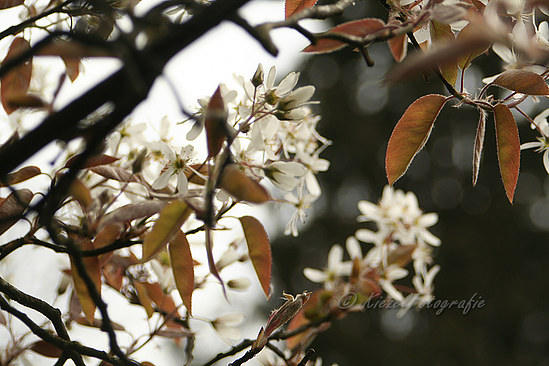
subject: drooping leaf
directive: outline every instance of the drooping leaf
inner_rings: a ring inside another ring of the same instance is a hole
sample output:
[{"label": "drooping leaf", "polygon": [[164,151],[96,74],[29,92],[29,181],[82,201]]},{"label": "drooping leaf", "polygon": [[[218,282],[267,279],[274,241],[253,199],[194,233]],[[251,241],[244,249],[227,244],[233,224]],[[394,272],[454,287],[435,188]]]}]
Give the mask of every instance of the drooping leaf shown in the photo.
[{"label": "drooping leaf", "polygon": [[422,97],[413,102],[408,108],[398,122],[393,131],[388,144],[386,156],[386,170],[388,181],[391,185],[404,174],[416,154],[421,150],[428,139],[436,118],[447,100],[447,98],[441,95],[431,94]]},{"label": "drooping leaf", "polygon": [[482,154],[483,147],[485,134],[486,114],[485,110],[479,109],[480,114],[476,134],[473,155],[473,171],[472,182],[473,188],[476,184],[480,167],[480,162]]},{"label": "drooping leaf", "polygon": [[33,166],[26,166],[13,173],[7,175],[4,181],[0,182],[0,187],[3,187],[23,182],[36,176],[40,174],[41,172],[40,168]]},{"label": "drooping leaf", "polygon": [[517,125],[510,109],[505,104],[497,104],[494,108],[494,115],[496,131],[497,148],[500,171],[503,182],[508,199],[512,204],[519,173],[520,161],[520,143]]},{"label": "drooping leaf", "polygon": [[[120,159],[106,154],[105,154],[96,155],[91,157],[84,162],[83,168],[91,168],[104,165],[108,165]],[[75,155],[68,159],[64,167],[69,169],[75,162],[79,157],[79,155]]]},{"label": "drooping leaf", "polygon": [[248,247],[249,257],[253,264],[254,268],[266,297],[270,298],[271,269],[272,265],[271,250],[268,236],[261,222],[252,216],[244,216],[239,218],[242,225],[245,237]]},{"label": "drooping leaf", "polygon": [[[364,37],[369,34],[374,33],[384,28],[385,26],[384,22],[376,18],[367,18],[359,20],[344,23],[337,26],[328,31],[327,33],[341,33],[353,36]],[[317,41],[316,45],[311,45],[305,48],[302,52],[315,53],[326,53],[335,51],[347,46],[347,43],[339,40],[324,38],[322,38]]]},{"label": "drooping leaf", "polygon": [[35,352],[43,356],[53,358],[58,358],[62,355],[63,351],[60,349],[51,344],[46,342],[43,340],[38,340],[30,346],[30,349]]},{"label": "drooping leaf", "polygon": [[168,245],[168,249],[170,257],[170,261],[177,289],[189,314],[192,315],[192,295],[195,286],[194,275],[194,266],[189,243],[184,233],[179,229],[175,236],[170,241]]},{"label": "drooping leaf", "polygon": [[305,9],[313,7],[317,2],[319,0],[286,0],[285,3],[285,18],[288,18],[293,15]]},{"label": "drooping leaf", "polygon": [[111,212],[104,217],[99,226],[101,227],[113,223],[128,223],[136,219],[139,219],[151,216],[157,213],[168,204],[165,201],[153,200],[130,204],[121,207]]},{"label": "drooping leaf", "polygon": [[74,58],[61,57],[65,65],[65,73],[73,83],[76,80],[80,73],[80,68],[81,60]]},{"label": "drooping leaf", "polygon": [[403,35],[395,37],[388,39],[388,45],[391,53],[396,62],[400,62],[406,57],[407,51],[407,35]]},{"label": "drooping leaf", "polygon": [[[450,24],[444,24],[440,23],[435,20],[431,20],[429,24],[430,26],[430,34],[434,44],[439,44],[442,42],[450,42],[455,40],[454,32],[453,34]],[[458,69],[457,60],[454,59],[449,62],[439,64],[439,68],[441,73],[444,77],[451,85],[455,85],[457,78],[458,73]]]},{"label": "drooping leaf", "polygon": [[513,69],[515,70],[508,70],[499,75],[493,82],[493,84],[510,90],[529,95],[549,95],[549,87],[541,76],[533,72],[525,70]]},{"label": "drooping leaf", "polygon": [[[468,68],[473,60],[487,51],[491,45],[491,43],[487,41],[484,41],[473,47],[466,53],[460,56],[458,60],[458,65],[462,71]],[[457,41],[468,43],[474,40],[485,37],[485,35],[480,34],[481,30],[472,23],[469,23],[461,30],[457,37]]]},{"label": "drooping leaf", "polygon": [[181,226],[190,215],[192,211],[190,207],[184,202],[180,200],[175,200],[171,202],[161,210],[158,218],[150,232],[147,235],[143,243],[143,252],[142,261],[145,262],[151,259],[156,254],[163,249],[168,242],[179,230]]},{"label": "drooping leaf", "polygon": [[24,0],[0,0],[0,10],[3,9],[5,9],[17,6],[24,4]]},{"label": "drooping leaf", "polygon": [[[88,288],[82,276],[77,269],[74,260],[71,255],[70,261],[71,265],[71,273],[73,280],[75,291],[83,311],[90,324],[93,323],[96,305],[91,296],[88,290]],[[98,258],[94,256],[89,256],[82,259],[87,275],[93,282],[98,293],[101,293],[101,275]],[[81,240],[79,244],[81,250],[90,250],[94,248],[89,240]]]},{"label": "drooping leaf", "polygon": [[7,231],[11,227],[18,222],[24,212],[30,203],[33,197],[33,193],[27,189],[21,189],[23,190],[18,190],[12,193],[6,198],[0,201],[0,235]]},{"label": "drooping leaf", "polygon": [[69,189],[69,195],[73,197],[84,209],[87,209],[93,202],[89,188],[79,179],[74,179]]},{"label": "drooping leaf", "polygon": [[[1,78],[0,92],[1,96],[1,101],[6,113],[10,114],[17,109],[9,104],[10,99],[16,96],[25,95],[27,92],[29,87],[32,74],[32,59],[30,59],[13,68]],[[28,41],[20,37],[16,37],[12,42],[6,57],[2,63],[3,66],[6,62],[6,61],[13,58],[30,49],[31,47]]]},{"label": "drooping leaf", "polygon": [[206,109],[204,122],[206,131],[208,151],[208,157],[213,157],[217,155],[221,149],[223,143],[227,137],[228,130],[227,127],[227,118],[228,116],[221,92],[220,87],[218,87],[212,96]]},{"label": "drooping leaf", "polygon": [[154,308],[152,303],[152,299],[150,297],[148,293],[147,288],[144,283],[138,282],[139,281],[134,281],[134,285],[139,303],[142,305],[146,312],[149,319],[154,313]]},{"label": "drooping leaf", "polygon": [[237,199],[253,203],[262,203],[270,200],[270,195],[264,187],[241,171],[235,163],[224,167],[221,177],[219,185],[222,188]]},{"label": "drooping leaf", "polygon": [[[96,250],[107,246],[114,243],[120,235],[122,231],[122,225],[119,223],[112,223],[105,226],[98,232],[93,241],[93,246]],[[112,252],[98,256],[100,264],[104,264],[113,253]]]},{"label": "drooping leaf", "polygon": [[181,328],[182,325],[172,320],[171,319],[180,317],[177,308],[173,299],[170,295],[164,292],[160,284],[156,283],[152,283],[144,282],[148,295],[156,305],[156,306],[160,311],[165,319],[170,319],[166,323],[167,328]]},{"label": "drooping leaf", "polygon": [[50,105],[39,96],[30,94],[15,94],[9,96],[5,98],[5,102],[7,106],[11,109],[15,110],[20,108],[41,109],[46,109]]}]

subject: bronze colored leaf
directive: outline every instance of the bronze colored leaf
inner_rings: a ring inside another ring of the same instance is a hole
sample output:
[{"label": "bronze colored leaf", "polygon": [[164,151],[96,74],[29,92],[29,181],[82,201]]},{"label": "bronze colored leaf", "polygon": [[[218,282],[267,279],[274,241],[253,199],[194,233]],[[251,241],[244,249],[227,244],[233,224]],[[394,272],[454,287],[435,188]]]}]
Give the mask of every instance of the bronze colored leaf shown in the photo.
[{"label": "bronze colored leaf", "polygon": [[387,41],[391,53],[396,62],[401,62],[406,56],[407,52],[407,35],[402,35],[400,36],[391,38]]},{"label": "bronze colored leaf", "polygon": [[182,325],[170,319],[178,318],[180,317],[177,308],[173,299],[170,295],[164,292],[160,284],[156,283],[144,283],[147,290],[148,295],[156,305],[163,315],[165,319],[168,319],[166,326],[169,328],[181,328]]},{"label": "bronze colored leaf", "polygon": [[22,215],[30,203],[34,195],[30,190],[26,189],[18,190],[12,193],[6,198],[0,201],[0,235],[5,232],[21,219]]},{"label": "bronze colored leaf", "polygon": [[26,166],[13,173],[7,175],[5,181],[0,182],[0,187],[3,187],[20,183],[32,178],[40,174],[41,172],[40,168],[33,166]]},{"label": "bronze colored leaf", "polygon": [[104,48],[95,47],[79,42],[60,39],[55,39],[54,41],[43,47],[37,52],[37,56],[59,56],[64,59],[74,59],[79,60],[86,57],[112,57],[113,53],[108,51]]},{"label": "bronze colored leaf", "polygon": [[6,97],[5,100],[6,105],[11,109],[15,110],[20,108],[43,109],[50,105],[40,97],[36,95],[28,94],[14,94]]},{"label": "bronze colored leaf", "polygon": [[248,248],[249,256],[267,299],[271,298],[270,296],[271,269],[272,265],[271,250],[269,239],[267,234],[261,222],[252,216],[244,216],[239,219],[242,225]]},{"label": "bronze colored leaf", "polygon": [[512,204],[519,173],[520,161],[520,143],[518,129],[513,115],[509,108],[503,104],[497,104],[494,108],[494,115],[496,131],[497,149],[500,172],[508,199]]},{"label": "bronze colored leaf", "polygon": [[313,7],[317,2],[319,0],[286,0],[285,3],[285,18],[288,18],[293,15],[305,9]]},{"label": "bronze colored leaf", "polygon": [[194,273],[194,266],[189,244],[185,235],[180,229],[170,241],[168,245],[168,249],[170,257],[170,261],[177,289],[189,314],[192,315],[192,295],[195,286]]},{"label": "bronze colored leaf", "polygon": [[549,87],[541,76],[531,71],[515,69],[516,70],[508,70],[499,75],[493,82],[493,84],[516,92],[531,95],[549,95]]},{"label": "bronze colored leaf", "polygon": [[89,169],[93,172],[104,177],[104,178],[111,179],[122,182],[137,182],[140,180],[136,176],[129,171],[121,167],[108,165],[98,165],[100,166],[95,166]]},{"label": "bronze colored leaf", "polygon": [[0,10],[3,9],[5,9],[17,6],[24,4],[24,0],[0,0]]},{"label": "bronze colored leaf", "polygon": [[[111,164],[120,159],[118,158],[104,154],[99,154],[101,155],[92,156],[84,163],[83,168],[91,168],[99,166]],[[68,159],[64,167],[69,169],[79,157],[81,155],[75,155]]]},{"label": "bronze colored leaf", "polygon": [[235,163],[224,167],[221,177],[219,185],[222,188],[237,199],[253,203],[262,203],[270,200],[270,195],[264,187],[241,171]]},{"label": "bronze colored leaf", "polygon": [[30,349],[35,352],[43,356],[53,358],[58,358],[62,355],[63,351],[53,345],[42,340],[38,340],[30,346]]},{"label": "bronze colored leaf", "polygon": [[121,207],[111,212],[104,217],[100,224],[100,227],[114,223],[128,223],[136,219],[139,219],[151,216],[157,213],[168,204],[165,201],[153,200],[130,204]]},{"label": "bronze colored leaf", "polygon": [[480,167],[480,162],[482,154],[483,147],[485,134],[486,114],[484,110],[480,109],[480,114],[476,134],[473,155],[473,170],[472,183],[473,187],[475,186],[477,181]]},{"label": "bronze colored leaf", "polygon": [[65,73],[69,78],[73,83],[77,78],[79,76],[81,60],[76,58],[73,58],[61,57],[65,65]]},{"label": "bronze colored leaf", "polygon": [[408,108],[398,122],[393,131],[388,144],[386,156],[386,170],[388,181],[391,185],[403,175],[408,168],[415,155],[421,150],[428,139],[434,124],[436,118],[447,100],[447,98],[441,95],[431,94],[422,97],[413,102]]},{"label": "bronze colored leaf", "polygon": [[[71,268],[71,274],[73,279],[74,287],[77,296],[83,311],[90,324],[93,323],[96,305],[91,296],[88,290],[88,288],[82,276],[78,271],[75,265],[73,258],[70,258]],[[89,256],[82,259],[87,274],[93,282],[97,291],[101,293],[101,276],[98,258],[93,256]],[[90,240],[82,240],[80,243],[80,250],[89,250],[93,249]]]},{"label": "bronze colored leaf", "polygon": [[208,157],[215,157],[221,149],[223,143],[227,137],[228,130],[227,121],[228,116],[221,92],[220,87],[218,87],[212,96],[206,109],[204,122],[206,131],[208,151]]},{"label": "bronze colored leaf", "polygon": [[[340,33],[360,37],[364,37],[369,34],[377,32],[385,27],[385,23],[379,19],[375,18],[366,18],[341,24],[331,29],[326,33]],[[336,51],[347,46],[347,43],[339,40],[324,38],[322,38],[317,41],[316,45],[311,45],[305,48],[302,52],[313,53],[326,53]]]},{"label": "bronze colored leaf", "polygon": [[143,252],[142,261],[145,262],[151,259],[156,254],[161,251],[180,229],[181,226],[190,215],[192,211],[190,207],[184,202],[180,200],[175,200],[171,202],[161,210],[158,218],[150,232],[147,235],[143,243]]},{"label": "bronze colored leaf", "polygon": [[[10,114],[15,111],[18,107],[12,107],[9,103],[10,99],[15,96],[24,95],[27,93],[32,75],[32,59],[28,59],[12,69],[1,78],[0,92],[1,96],[1,101],[6,113]],[[3,66],[6,62],[6,61],[15,57],[26,51],[30,50],[31,47],[28,41],[20,37],[15,37],[11,44],[6,57],[2,63]]]},{"label": "bronze colored leaf", "polygon": [[149,295],[146,287],[145,284],[137,281],[134,281],[134,288],[135,288],[139,303],[142,305],[146,312],[149,319],[154,313],[154,308],[152,304],[152,300]]},{"label": "bronze colored leaf", "polygon": [[[87,318],[83,317],[79,317],[74,320],[78,323],[78,324],[90,327],[97,328],[102,328],[102,323],[103,323],[101,319],[94,318],[92,322],[90,323]],[[115,322],[111,321],[110,322],[110,323],[113,329],[116,330],[124,331],[125,329],[123,326]]]},{"label": "bronze colored leaf", "polygon": [[[433,41],[433,44],[438,44],[442,42],[450,42],[455,40],[454,32],[453,34],[450,24],[444,24],[440,23],[435,20],[431,20],[429,24],[431,37]],[[451,85],[455,85],[457,78],[458,73],[458,69],[457,60],[453,59],[448,62],[439,64],[439,68],[441,73],[444,77]]]},{"label": "bronze colored leaf", "polygon": [[73,197],[82,207],[82,208],[87,209],[93,202],[90,191],[86,185],[79,179],[75,179],[71,184],[69,191],[69,195]]},{"label": "bronze colored leaf", "polygon": [[[484,41],[475,46],[470,48],[467,53],[461,55],[458,60],[458,65],[462,71],[467,69],[475,58],[481,55],[487,51],[491,45],[491,42]],[[469,23],[461,30],[456,39],[461,43],[465,43],[466,44],[480,38],[484,38],[484,35],[480,34],[481,31],[471,23]]]},{"label": "bronze colored leaf", "polygon": [[[103,227],[95,237],[93,241],[93,246],[95,249],[99,249],[114,243],[119,237],[121,233],[123,228],[121,223],[111,223]],[[110,252],[99,256],[100,265],[104,264],[110,257],[114,253]]]}]

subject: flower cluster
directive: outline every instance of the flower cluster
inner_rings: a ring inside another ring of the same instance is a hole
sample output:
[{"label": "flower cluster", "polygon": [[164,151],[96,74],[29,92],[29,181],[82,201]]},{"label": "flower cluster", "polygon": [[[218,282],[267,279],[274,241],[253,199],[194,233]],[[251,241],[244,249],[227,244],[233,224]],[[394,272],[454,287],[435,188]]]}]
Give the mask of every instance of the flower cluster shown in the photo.
[{"label": "flower cluster", "polygon": [[[383,290],[390,298],[400,302],[404,310],[413,306],[423,307],[433,299],[433,279],[440,269],[439,265],[432,265],[432,248],[440,245],[440,240],[427,230],[438,221],[438,215],[434,213],[423,213],[419,208],[416,196],[411,192],[405,192],[386,186],[381,199],[377,205],[367,201],[359,201],[358,206],[361,214],[358,218],[358,222],[373,222],[377,227],[376,231],[364,228],[357,230],[354,236],[349,237],[346,242],[346,248],[351,260],[343,261],[344,250],[339,244],[332,246],[328,258],[327,268],[322,271],[316,269],[306,268],[303,274],[312,281],[323,283],[323,288],[343,296],[351,292],[357,294],[361,300],[365,300],[372,296],[379,296]],[[394,283],[408,276],[407,264],[413,262],[412,289]],[[363,254],[360,242],[367,243],[373,246]]]}]

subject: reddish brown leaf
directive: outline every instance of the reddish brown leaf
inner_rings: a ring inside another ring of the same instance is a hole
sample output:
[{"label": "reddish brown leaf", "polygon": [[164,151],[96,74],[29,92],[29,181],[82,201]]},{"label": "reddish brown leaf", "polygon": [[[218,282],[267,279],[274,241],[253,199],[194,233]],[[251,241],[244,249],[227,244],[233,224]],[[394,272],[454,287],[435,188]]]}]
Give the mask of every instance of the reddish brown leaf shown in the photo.
[{"label": "reddish brown leaf", "polygon": [[23,189],[14,192],[0,202],[0,235],[7,231],[11,227],[20,220],[22,215],[30,203],[33,197],[33,193],[27,189]]},{"label": "reddish brown leaf", "polygon": [[87,186],[79,179],[75,179],[71,184],[70,188],[68,193],[83,207],[81,208],[87,209],[91,205],[93,201],[91,195],[91,193]]},{"label": "reddish brown leaf", "polygon": [[236,198],[236,199],[253,203],[262,203],[270,200],[270,196],[266,189],[257,182],[252,179],[240,170],[236,164],[232,164],[225,167],[223,170],[220,181],[219,186]]},{"label": "reddish brown leaf", "polygon": [[[115,242],[119,237],[123,229],[121,223],[111,223],[111,224],[104,226],[99,232],[94,239],[93,243],[93,247],[96,249],[102,248],[111,244]],[[109,258],[112,254],[111,251],[110,253],[99,256],[100,265],[104,264]]]},{"label": "reddish brown leaf", "polygon": [[[367,18],[359,20],[353,21],[341,24],[331,29],[326,33],[341,33],[354,36],[363,37],[367,35],[378,31],[384,28],[385,26],[384,22],[376,18]],[[305,48],[302,52],[315,53],[324,53],[336,51],[346,46],[346,43],[335,39],[322,38],[317,41],[316,45],[311,45]]]},{"label": "reddish brown leaf", "polygon": [[494,108],[494,115],[496,131],[497,148],[500,171],[503,182],[508,199],[512,204],[519,173],[520,161],[520,143],[517,125],[510,109],[505,104],[497,104]]},{"label": "reddish brown leaf", "polygon": [[149,295],[146,287],[145,284],[137,281],[135,281],[134,284],[139,303],[142,305],[146,312],[149,319],[154,313],[154,309],[152,304],[152,300]]},{"label": "reddish brown leaf", "polygon": [[[177,308],[173,299],[170,295],[165,293],[159,283],[150,284],[152,283],[144,283],[147,290],[147,293],[150,298],[155,303],[157,308],[164,314],[164,318],[167,319],[179,318],[180,314],[178,313]],[[167,328],[180,328],[183,326],[171,320],[168,320],[166,324]]]},{"label": "reddish brown leaf", "polygon": [[209,157],[213,157],[217,155],[221,148],[227,136],[227,113],[221,92],[220,87],[218,87],[211,98],[205,113],[205,126],[207,138],[208,154]]},{"label": "reddish brown leaf", "polygon": [[480,167],[480,162],[482,154],[483,147],[485,134],[486,114],[484,110],[480,109],[480,113],[475,140],[473,155],[473,171],[472,182],[473,188],[476,184]]},{"label": "reddish brown leaf", "polygon": [[[90,327],[97,328],[102,328],[102,320],[100,319],[94,318],[92,322],[90,323],[87,318],[83,317],[79,317],[74,320],[78,323],[78,324]],[[113,329],[116,330],[124,331],[125,329],[123,326],[111,320],[110,323]]]},{"label": "reddish brown leaf", "polygon": [[192,211],[186,203],[180,200],[175,200],[171,202],[161,210],[158,218],[150,232],[147,235],[143,243],[143,252],[142,261],[144,262],[149,260],[156,254],[163,249],[168,242],[179,231],[181,226],[190,215]]},{"label": "reddish brown leaf", "polygon": [[[1,101],[6,113],[10,114],[15,111],[18,107],[13,107],[8,103],[14,96],[25,95],[27,92],[29,87],[32,74],[32,59],[29,59],[12,69],[1,78],[0,92],[1,96]],[[6,57],[2,63],[3,66],[6,62],[6,61],[13,58],[30,49],[31,47],[28,41],[20,37],[16,37],[12,42]]]},{"label": "reddish brown leaf", "polygon": [[285,18],[288,18],[293,15],[305,9],[313,7],[317,2],[319,0],[286,0],[285,3]]},{"label": "reddish brown leaf", "polygon": [[[290,321],[287,327],[287,331],[292,331],[308,323],[312,320],[314,320],[326,315],[323,309],[326,299],[331,297],[331,293],[326,290],[323,289],[312,292],[307,302],[303,307]],[[287,347],[291,350],[296,350],[297,347],[302,346],[301,342],[306,340],[309,332],[301,332],[296,335],[291,337],[286,340]]]},{"label": "reddish brown leaf", "polygon": [[[469,52],[465,53],[459,57],[458,61],[458,65],[462,71],[468,68],[473,60],[487,51],[492,43],[485,41],[473,47],[470,48]],[[480,38],[485,40],[485,35],[481,34],[481,30],[474,26],[473,23],[469,23],[461,30],[456,39],[461,42],[466,44]]]},{"label": "reddish brown leaf", "polygon": [[170,261],[176,285],[183,302],[189,314],[192,315],[192,295],[195,286],[193,261],[190,249],[190,246],[184,233],[180,229],[170,241],[168,245],[168,249],[170,257]]},{"label": "reddish brown leaf", "polygon": [[7,175],[4,182],[0,182],[0,187],[4,187],[7,185],[12,185],[23,182],[36,176],[40,174],[41,172],[40,168],[33,166],[26,166],[15,172]]},{"label": "reddish brown leaf", "polygon": [[388,45],[391,53],[396,62],[400,62],[406,57],[407,51],[407,35],[401,35],[401,36],[390,38],[388,41]]},{"label": "reddish brown leaf", "polygon": [[388,144],[386,156],[386,170],[388,181],[391,185],[404,174],[416,154],[421,150],[428,139],[436,118],[447,100],[447,98],[441,95],[431,94],[422,97],[413,102],[408,108],[398,122],[393,131]]},{"label": "reddish brown leaf", "polygon": [[57,39],[38,50],[37,56],[59,56],[64,59],[75,59],[79,60],[85,57],[109,57],[113,56],[112,52],[107,51],[105,48],[93,47],[80,42],[58,39]]},{"label": "reddish brown leaf", "polygon": [[129,171],[121,167],[108,165],[101,165],[99,166],[95,166],[90,169],[93,172],[104,177],[104,178],[111,179],[122,182],[139,182],[138,178]]},{"label": "reddish brown leaf", "polygon": [[40,97],[36,95],[28,94],[13,94],[15,95],[10,95],[5,98],[5,102],[9,108],[15,110],[19,108],[44,109],[50,105]]},{"label": "reddish brown leaf", "polygon": [[[454,41],[455,37],[450,25],[440,23],[434,20],[430,20],[430,34],[434,44],[439,44],[442,42],[447,42]],[[457,60],[454,59],[449,62],[439,64],[439,68],[441,73],[444,77],[450,84],[455,85],[457,78],[458,73],[458,69]]]},{"label": "reddish brown leaf", "polygon": [[515,69],[516,70],[508,70],[499,75],[493,82],[493,84],[510,90],[529,95],[549,95],[549,87],[541,76],[531,71]]},{"label": "reddish brown leaf", "polygon": [[168,204],[165,201],[151,200],[123,206],[111,212],[104,217],[100,224],[100,227],[114,223],[128,223],[136,219],[139,219],[151,216],[157,213]]},{"label": "reddish brown leaf", "polygon": [[[91,157],[84,163],[83,168],[91,168],[104,165],[108,165],[120,159],[118,158],[105,154],[102,154]],[[64,167],[69,169],[79,157],[79,155],[75,155],[68,159]]]},{"label": "reddish brown leaf", "polygon": [[32,344],[30,347],[31,350],[43,356],[53,358],[58,358],[62,355],[63,351],[53,345],[42,340],[39,340]]},{"label": "reddish brown leaf", "polygon": [[272,266],[271,251],[269,239],[267,234],[261,222],[252,216],[244,216],[239,219],[242,225],[248,248],[249,256],[267,299],[270,298],[271,266]]},{"label": "reddish brown leaf", "polygon": [[17,6],[24,4],[24,0],[0,0],[0,10],[3,9],[5,9]]},{"label": "reddish brown leaf", "polygon": [[80,59],[74,58],[61,57],[65,65],[65,73],[73,83],[79,75],[80,71],[80,67],[81,61]]},{"label": "reddish brown leaf", "polygon": [[[73,258],[70,258],[71,266],[71,274],[73,278],[74,288],[85,316],[91,324],[93,322],[96,305],[91,296],[88,290],[88,288],[82,276],[78,271],[75,265]],[[91,257],[84,257],[83,261],[86,272],[93,282],[97,291],[101,293],[101,276],[99,264],[97,257],[89,256]],[[89,250],[93,249],[90,240],[82,240],[80,243],[80,250]]]},{"label": "reddish brown leaf", "polygon": [[[180,338],[192,337],[195,334],[184,328],[180,328],[178,329],[163,329],[156,332],[154,333],[158,336],[169,338],[179,339]],[[143,363],[140,364],[143,365]]]}]

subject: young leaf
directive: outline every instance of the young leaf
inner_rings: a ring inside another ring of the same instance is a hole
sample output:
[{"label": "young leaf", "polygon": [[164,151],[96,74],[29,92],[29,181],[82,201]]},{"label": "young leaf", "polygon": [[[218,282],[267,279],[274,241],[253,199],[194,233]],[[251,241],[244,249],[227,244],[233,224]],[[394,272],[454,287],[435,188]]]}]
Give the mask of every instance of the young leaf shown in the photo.
[{"label": "young leaf", "polygon": [[413,102],[408,108],[398,122],[393,131],[388,144],[386,156],[386,170],[388,181],[391,185],[405,173],[415,155],[421,150],[428,139],[436,118],[447,100],[447,98],[441,95],[431,94],[422,97]]},{"label": "young leaf", "polygon": [[70,188],[68,193],[86,210],[93,202],[89,188],[79,179],[75,179],[71,184]]},{"label": "young leaf", "polygon": [[485,110],[479,109],[480,114],[476,134],[473,155],[473,171],[472,182],[473,188],[476,184],[480,167],[480,162],[482,153],[485,134],[486,114]]},{"label": "young leaf", "polygon": [[157,213],[168,204],[165,201],[153,200],[132,204],[128,204],[117,209],[104,216],[99,225],[101,227],[114,223],[128,223],[136,219],[139,219],[151,216]]},{"label": "young leaf", "polygon": [[[74,287],[77,296],[83,311],[90,324],[93,323],[96,305],[91,296],[88,290],[88,288],[81,274],[79,273],[71,256],[70,260],[71,266],[71,274],[73,279]],[[86,272],[93,282],[97,291],[101,293],[101,276],[98,258],[94,256],[84,257],[83,262]],[[90,240],[83,240],[80,244],[80,250],[89,250],[93,249]]]},{"label": "young leaf", "polygon": [[[487,41],[478,44],[474,47],[468,50],[468,52],[460,56],[458,60],[458,65],[462,71],[468,68],[473,60],[484,53],[488,50],[491,44]],[[484,39],[484,36],[480,34],[480,30],[473,25],[473,23],[469,23],[461,30],[456,39],[462,43],[470,43],[469,40],[475,40],[480,38]]]},{"label": "young leaf", "polygon": [[174,200],[162,209],[156,222],[151,230],[147,235],[143,243],[143,252],[142,261],[145,262],[151,259],[156,254],[163,249],[167,243],[179,230],[181,226],[190,215],[192,211],[186,203],[180,200]]},{"label": "young leaf", "polygon": [[[89,327],[97,328],[101,329],[103,323],[101,319],[96,318],[90,323],[88,319],[84,317],[79,317],[75,319],[75,320],[78,324]],[[124,331],[125,329],[123,326],[111,320],[110,323],[113,329],[116,330]]]},{"label": "young leaf", "polygon": [[12,193],[6,198],[0,202],[0,235],[6,231],[18,221],[30,203],[33,197],[33,193],[27,189],[22,189]]},{"label": "young leaf", "polygon": [[272,266],[271,251],[269,239],[267,234],[261,222],[251,216],[244,216],[239,219],[242,225],[246,241],[248,246],[249,256],[267,299],[270,298],[271,266]]},{"label": "young leaf", "polygon": [[24,4],[24,0],[0,0],[0,10],[3,9],[5,9],[17,6]]},{"label": "young leaf", "polygon": [[252,179],[240,170],[236,164],[232,164],[224,167],[221,177],[219,185],[222,188],[237,199],[253,203],[261,203],[271,200],[270,196],[266,189],[257,182]]},{"label": "young leaf", "polygon": [[218,87],[210,100],[205,113],[205,126],[207,139],[208,153],[208,157],[215,157],[221,149],[223,143],[227,137],[227,113],[221,92],[220,87]]},{"label": "young leaf", "polygon": [[[449,24],[444,24],[440,23],[435,20],[431,20],[429,24],[430,26],[430,32],[434,45],[443,42],[447,42],[454,41],[455,39],[454,33],[453,33]],[[451,85],[455,85],[457,78],[458,73],[458,69],[457,60],[453,59],[448,62],[439,64],[439,68],[441,73],[444,77]]]},{"label": "young leaf", "polygon": [[387,41],[391,53],[396,62],[400,62],[406,57],[407,51],[407,35],[402,35],[400,36],[391,38]]},{"label": "young leaf", "polygon": [[[92,156],[84,163],[83,168],[92,168],[97,166],[106,165],[110,164],[120,159],[118,158],[104,154],[99,154],[101,155]],[[69,168],[74,164],[75,160],[79,158],[79,155],[76,155],[69,158],[64,167]]]},{"label": "young leaf", "polygon": [[137,297],[140,304],[142,305],[146,312],[149,319],[154,313],[154,308],[152,304],[152,300],[149,295],[147,289],[147,288],[144,283],[136,281],[134,281],[133,284],[136,291]]},{"label": "young leaf", "polygon": [[26,166],[15,172],[7,175],[4,181],[0,182],[0,187],[3,187],[23,182],[36,176],[40,174],[41,172],[40,168],[33,166]]},{"label": "young leaf", "polygon": [[[24,95],[27,93],[29,87],[32,74],[32,59],[28,59],[12,69],[1,78],[0,92],[1,96],[1,101],[6,113],[10,114],[18,108],[10,105],[9,100],[15,96]],[[29,42],[20,37],[16,37],[12,42],[6,57],[2,63],[3,66],[6,62],[6,61],[17,56],[31,48]]]},{"label": "young leaf", "polygon": [[37,340],[39,341],[34,342],[30,347],[31,350],[43,356],[53,358],[58,358],[62,355],[63,351],[53,345],[42,340]]},{"label": "young leaf", "polygon": [[549,95],[549,87],[541,76],[531,71],[515,69],[516,70],[508,70],[499,75],[493,82],[492,84],[517,92],[529,95]]},{"label": "young leaf", "polygon": [[508,199],[512,203],[515,190],[518,178],[520,162],[520,143],[517,125],[510,109],[505,104],[497,104],[494,108],[494,116],[496,131],[497,150],[500,172]]},{"label": "young leaf", "polygon": [[170,319],[178,318],[180,317],[177,308],[173,299],[170,295],[164,292],[160,284],[156,283],[152,283],[144,282],[148,295],[156,305],[156,309],[157,307],[163,315],[164,319],[168,320],[166,324],[167,328],[181,328],[182,325]]},{"label": "young leaf", "polygon": [[129,171],[124,168],[116,166],[106,165],[93,166],[95,167],[90,168],[90,172],[91,171],[105,178],[111,179],[122,182],[139,182],[139,179],[133,174]]},{"label": "young leaf", "polygon": [[65,65],[65,73],[69,78],[73,83],[77,78],[79,76],[81,60],[76,58],[73,58],[61,57]]},{"label": "young leaf", "polygon": [[[378,31],[384,28],[385,26],[384,22],[376,18],[367,18],[359,20],[353,21],[341,24],[331,29],[326,33],[341,33],[354,36],[363,37],[367,35]],[[311,45],[305,48],[302,52],[315,53],[324,53],[336,51],[346,46],[348,44],[339,40],[324,38],[322,38],[317,41],[316,45]]]},{"label": "young leaf", "polygon": [[[98,232],[93,241],[93,247],[96,249],[102,248],[111,244],[115,242],[119,237],[121,233],[123,228],[120,223],[112,223],[105,226]],[[104,264],[111,256],[114,253],[112,252],[98,256],[99,258],[100,264]]]},{"label": "young leaf", "polygon": [[305,9],[313,7],[317,2],[319,0],[286,0],[285,3],[285,18],[288,18],[293,15]]},{"label": "young leaf", "polygon": [[189,243],[184,233],[180,229],[170,241],[168,245],[168,249],[170,257],[170,261],[177,289],[189,314],[192,315],[192,295],[195,286],[194,275],[194,266]]}]

